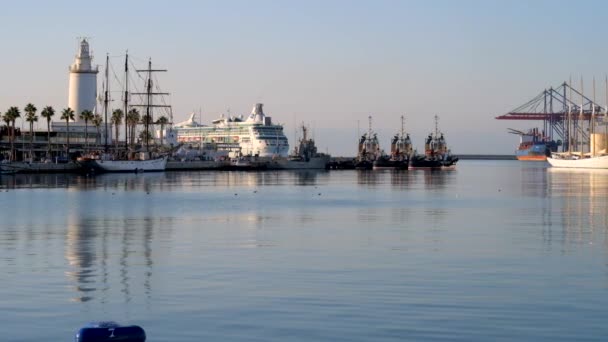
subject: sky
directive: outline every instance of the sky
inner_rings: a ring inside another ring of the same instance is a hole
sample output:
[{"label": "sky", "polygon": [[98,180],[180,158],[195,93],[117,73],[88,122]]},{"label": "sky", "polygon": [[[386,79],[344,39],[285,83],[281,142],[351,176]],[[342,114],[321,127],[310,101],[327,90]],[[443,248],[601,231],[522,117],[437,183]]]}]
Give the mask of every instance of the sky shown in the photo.
[{"label": "sky", "polygon": [[[435,114],[453,153],[510,154],[515,150],[519,137],[507,133],[507,128],[541,127],[541,122],[498,121],[493,119],[526,102],[546,88],[558,85],[570,77],[577,80],[582,76],[589,90],[592,77],[603,79],[607,71],[608,1],[432,1],[358,1],[354,0],[256,1],[94,1],[3,1],[0,16],[0,113],[12,106],[24,107],[29,101],[39,108],[50,105],[58,109],[67,107],[68,69],[76,53],[77,37],[89,36],[96,64],[103,64],[106,53],[119,70],[126,49],[136,64],[143,66],[149,57],[156,66],[168,69],[168,73],[158,76],[161,88],[169,93],[175,122],[183,121],[191,111],[201,111],[202,122],[208,123],[223,113],[248,114],[256,102],[264,103],[265,112],[276,122],[282,123],[293,147],[296,125],[303,122],[311,127],[318,147],[334,155],[354,156],[358,135],[368,128],[368,115],[385,151],[389,146],[390,137],[400,129],[400,116],[405,116],[405,126],[417,148],[422,149],[425,136],[433,130]],[[114,95],[117,107],[121,97]]]}]

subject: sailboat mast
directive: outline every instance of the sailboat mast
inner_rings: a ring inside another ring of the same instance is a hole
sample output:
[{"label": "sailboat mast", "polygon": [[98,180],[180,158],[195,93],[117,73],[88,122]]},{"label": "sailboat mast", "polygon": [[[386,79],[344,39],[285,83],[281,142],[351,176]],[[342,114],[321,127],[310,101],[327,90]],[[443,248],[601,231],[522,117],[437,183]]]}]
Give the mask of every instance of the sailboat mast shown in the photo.
[{"label": "sailboat mast", "polygon": [[571,114],[572,110],[572,106],[570,102],[572,101],[572,79],[571,75],[569,80],[568,87],[568,91],[569,95],[567,100],[568,106],[567,128],[568,153],[569,152],[571,152],[572,138],[572,116]]},{"label": "sailboat mast", "polygon": [[[595,81],[595,77],[593,77],[593,98],[591,119],[590,126],[590,151],[594,157],[595,154],[595,134],[594,136],[595,130],[595,110],[596,92]],[[591,144],[593,141],[593,150],[591,150]]]},{"label": "sailboat mast", "polygon": [[152,72],[151,63],[151,59],[149,59],[148,68],[147,96],[146,115],[144,122],[145,136],[144,135],[145,141],[146,151],[149,151],[149,123],[151,119],[152,91],[152,82],[151,78]]},{"label": "sailboat mast", "polygon": [[125,137],[125,151],[128,151],[129,147],[128,140],[128,124],[127,120],[128,110],[129,97],[128,68],[128,52],[127,50],[125,57],[125,81],[124,104],[124,115]]},{"label": "sailboat mast", "polygon": [[105,78],[105,85],[104,108],[104,120],[105,124],[104,135],[104,150],[107,154],[108,150],[108,117],[109,95],[109,54],[106,55]]},{"label": "sailboat mast", "polygon": [[[579,124],[582,126],[584,121],[583,120],[583,115],[584,97],[583,92],[584,94],[583,85],[583,80],[582,75],[580,80],[581,92],[580,90],[581,98],[581,104],[579,114]],[[580,127],[581,128],[580,139],[579,137],[580,143],[580,152],[583,153],[584,146],[583,137],[582,127]]]}]

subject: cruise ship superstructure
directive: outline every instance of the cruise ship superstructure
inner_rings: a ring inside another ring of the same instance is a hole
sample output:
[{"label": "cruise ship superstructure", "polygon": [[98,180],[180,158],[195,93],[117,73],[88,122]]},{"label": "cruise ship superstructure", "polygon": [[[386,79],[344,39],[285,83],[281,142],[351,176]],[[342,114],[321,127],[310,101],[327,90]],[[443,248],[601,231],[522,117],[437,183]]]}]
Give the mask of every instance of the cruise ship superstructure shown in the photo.
[{"label": "cruise ship superstructure", "polygon": [[188,144],[214,144],[218,150],[228,151],[233,155],[269,157],[278,156],[287,157],[289,150],[288,140],[284,133],[282,125],[272,123],[271,117],[265,115],[263,111],[263,104],[257,103],[248,118],[232,116],[227,117],[223,115],[218,119],[212,121],[212,125],[208,126],[197,122],[193,113],[187,121],[176,124],[173,128],[177,135],[177,142]]}]

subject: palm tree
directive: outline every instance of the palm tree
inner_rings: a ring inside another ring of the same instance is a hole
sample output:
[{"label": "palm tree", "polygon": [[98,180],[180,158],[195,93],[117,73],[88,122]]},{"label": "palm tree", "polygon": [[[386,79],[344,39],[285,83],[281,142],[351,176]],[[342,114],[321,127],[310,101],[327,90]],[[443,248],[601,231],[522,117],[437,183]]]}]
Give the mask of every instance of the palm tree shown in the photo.
[{"label": "palm tree", "polygon": [[139,137],[140,141],[142,141],[142,144],[146,144],[146,142],[152,139],[152,136],[150,132],[147,132],[147,135],[145,131],[141,131],[138,137]]},{"label": "palm tree", "polygon": [[48,147],[48,151],[47,153],[50,157],[51,151],[50,128],[50,124],[52,116],[54,116],[55,112],[55,111],[51,106],[47,106],[42,110],[41,115],[42,117],[46,118],[47,122],[47,131]]},{"label": "palm tree", "polygon": [[16,119],[20,117],[20,112],[18,108],[16,107],[10,107],[5,114],[9,118],[11,125],[11,137],[10,141],[11,145],[11,160],[14,160],[16,156],[15,153],[14,147],[15,133],[15,123]]},{"label": "palm tree", "polygon": [[69,122],[70,120],[74,120],[74,112],[70,107],[66,108],[62,111],[61,120],[65,120],[66,121],[67,141],[67,150],[68,160],[69,158],[69,152],[70,144],[69,139],[70,135],[69,128]]},{"label": "palm tree", "polygon": [[128,112],[127,117],[127,123],[129,124],[130,128],[130,134],[129,132],[130,140],[130,144],[134,146],[135,140],[135,129],[140,120],[140,116],[139,112],[135,107]]},{"label": "palm tree", "polygon": [[[9,143],[11,140],[10,130],[10,126],[11,120],[10,115],[7,114],[9,113],[5,113],[2,117],[2,119],[5,123],[6,124],[6,128],[8,135],[9,139]],[[12,157],[12,150],[11,152],[11,159]]]},{"label": "palm tree", "polygon": [[38,118],[36,114],[37,109],[33,104],[29,103],[28,103],[24,109],[26,113],[26,121],[29,123],[30,127],[30,159],[33,159],[33,140],[34,136],[33,129],[33,124],[38,121]]},{"label": "palm tree", "polygon": [[160,126],[160,141],[161,147],[163,144],[164,132],[164,128],[169,122],[169,121],[166,116],[162,116],[157,120],[156,124],[159,124]]},{"label": "palm tree", "polygon": [[[121,125],[124,114],[122,110],[120,109],[115,109],[112,113],[111,121],[114,126],[115,130],[115,138],[114,136],[116,148],[117,150],[118,148],[119,125]],[[126,142],[126,137],[125,140]]]},{"label": "palm tree", "polygon": [[88,150],[88,122],[92,120],[94,116],[92,112],[89,110],[85,110],[80,114],[79,118],[85,121],[85,150]]},{"label": "palm tree", "polygon": [[[152,128],[153,120],[151,115],[150,114],[146,114],[142,116],[141,120],[141,124],[145,126],[144,132],[147,132],[147,140],[142,140],[142,143],[146,145],[146,147],[148,146],[149,142],[152,138],[151,130]],[[140,133],[140,141],[142,136]]]},{"label": "palm tree", "polygon": [[92,120],[93,125],[95,126],[97,131],[96,144],[99,145],[101,140],[100,127],[103,122],[102,116],[98,114],[95,114]]}]

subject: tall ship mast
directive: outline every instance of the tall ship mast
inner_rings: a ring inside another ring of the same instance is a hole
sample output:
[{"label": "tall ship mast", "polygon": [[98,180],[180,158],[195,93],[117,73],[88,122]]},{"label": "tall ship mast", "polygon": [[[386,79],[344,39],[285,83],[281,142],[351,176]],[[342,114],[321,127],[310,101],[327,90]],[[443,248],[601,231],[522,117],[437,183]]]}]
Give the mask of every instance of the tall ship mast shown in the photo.
[{"label": "tall ship mast", "polygon": [[153,92],[153,88],[152,73],[157,72],[166,72],[166,69],[152,69],[152,64],[151,59],[148,60],[148,69],[141,69],[135,70],[139,73],[146,73],[146,93],[131,93],[135,95],[145,95],[145,103],[132,105],[132,106],[145,108],[145,114],[142,120],[144,127],[144,139],[143,146],[145,153],[150,151],[149,141],[153,140],[153,136],[150,132],[150,126],[154,124],[153,108],[169,108],[169,105],[155,104],[153,102],[153,97],[156,96],[169,95],[169,93],[163,92]]},{"label": "tall ship mast", "polygon": [[[125,123],[128,127],[127,120],[128,111],[130,107],[143,107],[145,110],[145,114],[141,121],[144,127],[144,131],[142,145],[137,153],[120,153],[117,151],[113,154],[105,153],[97,157],[93,157],[83,158],[80,162],[86,168],[101,172],[140,172],[165,171],[168,155],[162,155],[157,151],[153,151],[150,147],[150,142],[153,138],[150,132],[150,127],[154,122],[154,115],[153,108],[162,107],[171,107],[167,105],[157,104],[153,103],[153,96],[160,95],[169,95],[169,93],[159,92],[154,92],[153,87],[152,74],[155,72],[167,72],[163,69],[152,69],[152,63],[150,58],[147,69],[135,70],[138,72],[146,74],[146,92],[140,93],[129,93],[128,82],[128,53],[125,59],[125,91],[124,95]],[[131,105],[129,103],[129,94],[138,95],[144,95],[144,103]],[[108,104],[108,97],[106,89],[105,106],[106,117],[107,116]],[[125,138],[125,147],[128,152],[129,146],[126,133]],[[135,130],[132,130],[131,135],[135,135]],[[135,150],[137,146],[130,146]],[[129,132],[126,126],[125,133]]]}]

